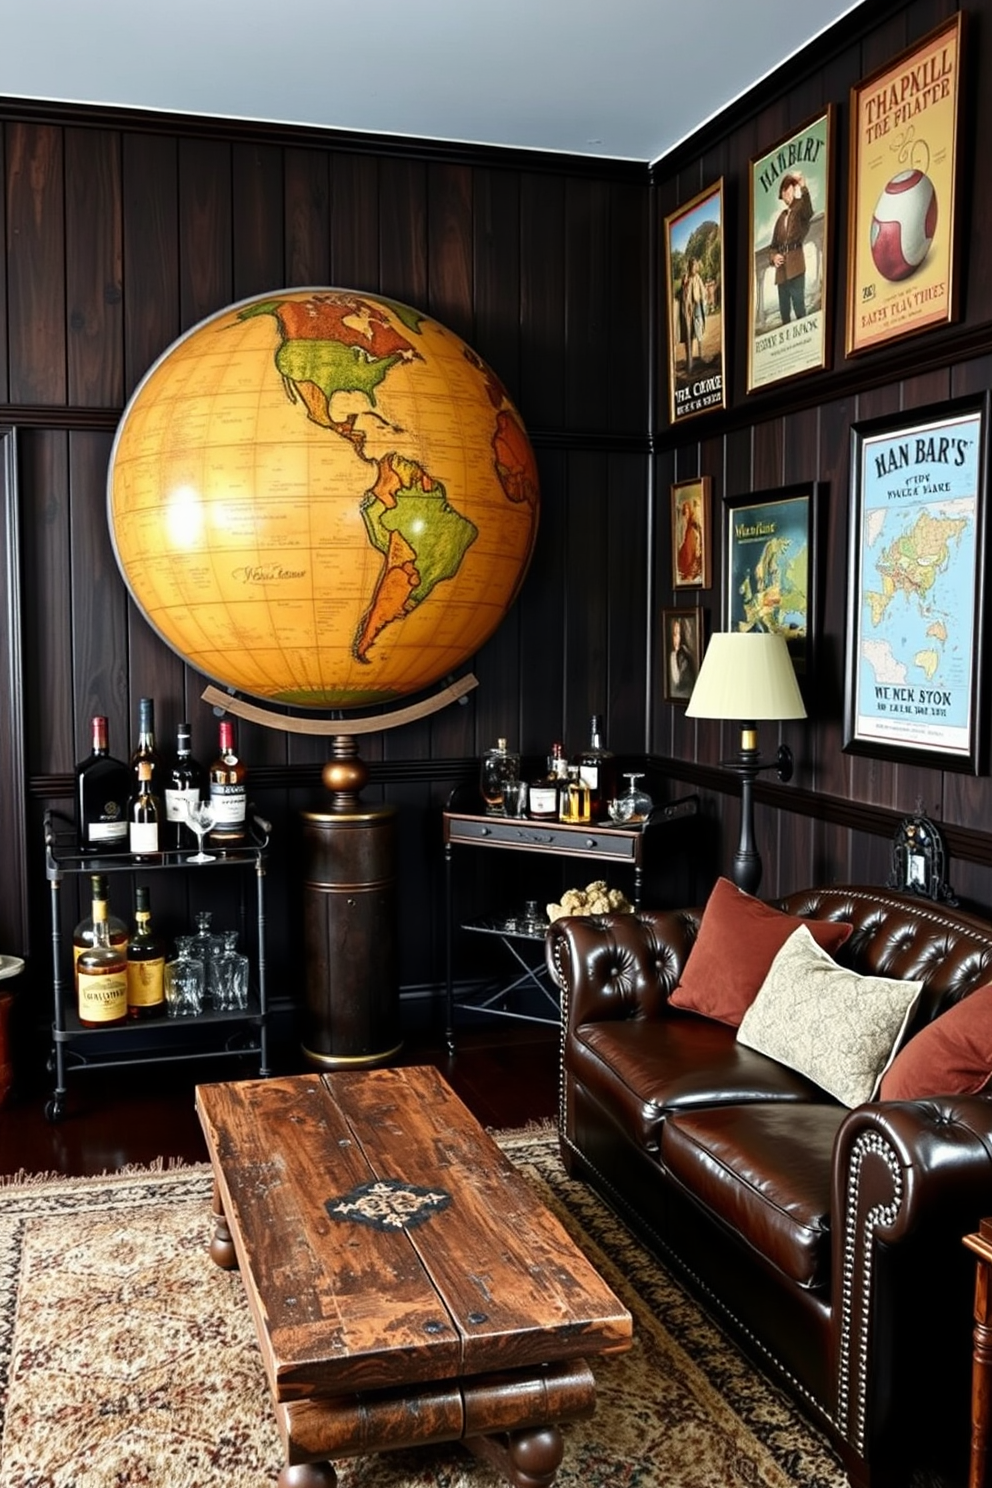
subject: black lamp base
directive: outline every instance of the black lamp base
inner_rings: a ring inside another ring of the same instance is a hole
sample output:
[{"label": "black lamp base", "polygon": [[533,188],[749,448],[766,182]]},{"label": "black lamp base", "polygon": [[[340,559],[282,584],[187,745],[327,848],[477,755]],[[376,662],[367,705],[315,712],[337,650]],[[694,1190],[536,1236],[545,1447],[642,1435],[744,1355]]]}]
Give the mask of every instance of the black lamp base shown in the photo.
[{"label": "black lamp base", "polygon": [[752,895],[756,894],[762,875],[762,862],[755,843],[753,803],[753,786],[758,774],[768,769],[776,769],[780,780],[786,782],[792,777],[794,765],[792,752],[788,745],[780,745],[775,759],[762,761],[757,751],[742,749],[736,759],[722,762],[722,766],[739,776],[741,783],[741,815],[739,843],[733,859],[732,880],[739,889]]}]

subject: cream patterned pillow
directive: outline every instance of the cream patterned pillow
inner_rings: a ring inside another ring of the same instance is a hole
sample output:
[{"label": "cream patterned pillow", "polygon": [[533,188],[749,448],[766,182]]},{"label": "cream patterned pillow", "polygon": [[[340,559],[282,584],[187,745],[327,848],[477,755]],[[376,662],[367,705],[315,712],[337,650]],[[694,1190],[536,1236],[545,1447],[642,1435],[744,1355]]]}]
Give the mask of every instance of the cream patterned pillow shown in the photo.
[{"label": "cream patterned pillow", "polygon": [[872,1099],[902,1037],[923,986],[922,982],[859,975],[838,966],[814,941],[806,926],[796,929],[775,956],[765,980],[739,1026],[738,1041],[800,1072],[850,1108]]}]

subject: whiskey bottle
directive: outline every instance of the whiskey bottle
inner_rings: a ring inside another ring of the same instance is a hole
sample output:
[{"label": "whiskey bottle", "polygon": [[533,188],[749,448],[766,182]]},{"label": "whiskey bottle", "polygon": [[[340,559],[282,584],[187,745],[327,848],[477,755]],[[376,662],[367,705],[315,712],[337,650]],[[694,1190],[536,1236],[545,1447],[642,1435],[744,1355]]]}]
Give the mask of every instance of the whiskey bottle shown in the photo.
[{"label": "whiskey bottle", "polygon": [[151,791],[152,765],[148,758],[142,758],[137,765],[138,786],[128,805],[129,849],[133,856],[142,857],[157,854],[160,850],[160,824],[162,816],[161,802]]},{"label": "whiskey bottle", "polygon": [[209,796],[215,812],[215,825],[210,834],[210,842],[218,847],[235,846],[244,841],[246,835],[247,769],[236,753],[233,722],[223,719],[219,726],[220,741],[218,758],[209,767]]},{"label": "whiskey bottle", "polygon": [[592,715],[590,726],[590,744],[574,758],[581,777],[589,788],[591,820],[597,821],[605,819],[608,813],[608,801],[617,795],[616,761],[613,753],[602,746],[602,723],[600,715]]},{"label": "whiskey bottle", "polygon": [[126,1022],[127,1016],[127,961],[124,949],[111,943],[109,931],[105,881],[98,875],[93,878],[93,896],[91,916],[93,943],[81,950],[76,965],[78,1011],[80,1022],[84,1027],[106,1028]]},{"label": "whiskey bottle", "polygon": [[590,794],[589,787],[581,775],[577,766],[568,766],[567,781],[560,798],[560,821],[571,824],[585,824],[591,821]]},{"label": "whiskey bottle", "polygon": [[166,823],[165,843],[169,848],[181,849],[197,845],[195,835],[189,825],[186,810],[186,801],[200,801],[206,793],[207,781],[206,772],[201,764],[194,759],[191,750],[191,731],[189,721],[178,724],[175,759],[164,788],[164,799]]},{"label": "whiskey bottle", "polygon": [[101,714],[92,718],[92,753],[76,766],[76,813],[78,846],[81,853],[127,851],[127,828],[126,805],[130,789],[130,778],[127,764],[109,756],[107,718]]},{"label": "whiskey bottle", "polygon": [[537,820],[558,820],[560,812],[560,796],[563,788],[567,783],[567,763],[564,758],[562,743],[555,742],[548,758],[546,773],[530,783],[528,793],[528,810],[531,818]]},{"label": "whiskey bottle", "polygon": [[164,974],[165,962],[164,945],[152,934],[148,887],[140,886],[136,888],[135,928],[126,948],[127,1013],[130,1019],[138,1020],[161,1016],[165,1010]]},{"label": "whiskey bottle", "polygon": [[[91,876],[91,898],[94,902],[98,898],[107,904],[107,922],[108,934],[111,946],[114,950],[123,952],[128,942],[128,932],[125,923],[110,912],[107,902],[107,881],[105,875],[95,874]],[[72,938],[73,946],[74,981],[78,970],[78,961],[82,952],[95,944],[95,934],[91,912],[79,920],[74,929]]]},{"label": "whiskey bottle", "polygon": [[138,764],[143,760],[147,761],[151,768],[150,778],[154,788],[158,788],[161,780],[162,772],[161,758],[156,746],[154,719],[154,700],[143,696],[139,701],[139,730],[137,744],[131,756],[130,763],[133,780],[137,781]]}]

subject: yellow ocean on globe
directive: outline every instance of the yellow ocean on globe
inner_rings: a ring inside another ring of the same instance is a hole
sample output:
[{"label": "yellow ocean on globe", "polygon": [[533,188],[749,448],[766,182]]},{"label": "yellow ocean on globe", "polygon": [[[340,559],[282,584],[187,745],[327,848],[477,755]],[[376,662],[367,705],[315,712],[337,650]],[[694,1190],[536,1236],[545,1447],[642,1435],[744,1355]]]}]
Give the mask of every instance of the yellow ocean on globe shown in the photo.
[{"label": "yellow ocean on globe", "polygon": [[151,626],[193,667],[227,687],[274,702],[316,708],[364,707],[418,692],[452,673],[490,637],[519,590],[533,549],[539,510],[537,467],[522,421],[498,379],[457,335],[411,308],[355,290],[305,289],[274,292],[233,306],[193,328],[160,358],[134,393],[119,427],[109,466],[108,511],[112,541],[126,584]]}]

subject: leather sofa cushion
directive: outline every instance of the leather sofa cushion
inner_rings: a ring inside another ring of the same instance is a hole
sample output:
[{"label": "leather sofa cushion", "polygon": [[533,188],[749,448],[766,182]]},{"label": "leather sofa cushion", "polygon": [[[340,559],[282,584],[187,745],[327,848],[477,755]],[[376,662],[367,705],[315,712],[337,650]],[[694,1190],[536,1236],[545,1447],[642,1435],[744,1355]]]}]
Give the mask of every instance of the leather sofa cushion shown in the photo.
[{"label": "leather sofa cushion", "polygon": [[655,1156],[659,1149],[659,1128],[669,1111],[724,1104],[738,1105],[747,1101],[786,1102],[792,1110],[798,1103],[831,1101],[824,1091],[803,1076],[739,1043],[733,1027],[689,1014],[675,1014],[656,1019],[632,1019],[580,1025],[566,1044],[566,1063],[569,1070],[612,1117],[631,1140]]},{"label": "leather sofa cushion", "polygon": [[802,1105],[769,1103],[720,1107],[672,1114],[661,1132],[661,1162],[701,1205],[801,1288],[822,1289],[830,1283],[830,1211],[833,1145],[836,1132],[847,1113],[843,1106],[826,1104]]}]

